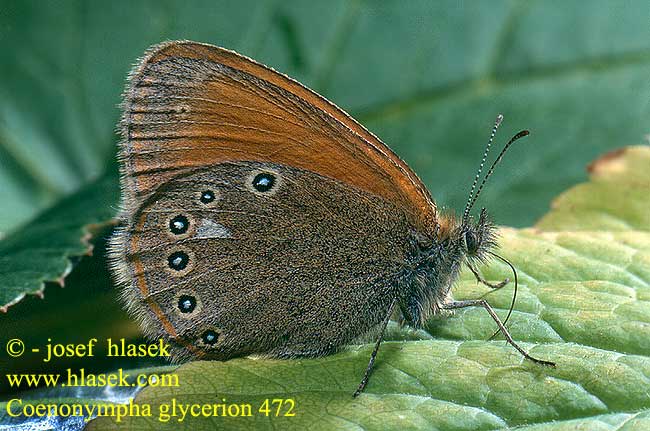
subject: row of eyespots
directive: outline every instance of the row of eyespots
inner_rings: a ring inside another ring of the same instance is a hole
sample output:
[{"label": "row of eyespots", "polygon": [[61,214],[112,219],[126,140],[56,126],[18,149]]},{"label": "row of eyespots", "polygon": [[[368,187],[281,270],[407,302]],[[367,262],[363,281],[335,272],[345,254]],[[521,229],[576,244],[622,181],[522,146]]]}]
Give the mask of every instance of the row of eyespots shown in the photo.
[{"label": "row of eyespots", "polygon": [[[252,182],[255,189],[260,192],[267,192],[271,190],[275,184],[275,176],[269,173],[261,173],[256,175]],[[169,228],[172,233],[176,235],[181,235],[186,233],[189,228],[189,221],[187,217],[181,214],[172,218],[169,222]],[[200,201],[205,204],[211,204],[216,198],[215,193],[211,190],[206,190],[201,193]]]},{"label": "row of eyespots", "polygon": [[[272,190],[276,183],[275,176],[269,173],[260,173],[253,178],[252,185],[259,192],[264,193]],[[168,266],[172,269],[178,271],[184,270],[189,265],[189,255],[183,251],[176,251],[168,256]],[[172,218],[169,222],[169,228],[171,232],[176,235],[181,235],[186,233],[189,229],[189,221],[186,216],[179,214]],[[181,295],[178,300],[178,308],[181,313],[188,314],[193,312],[197,306],[197,301],[195,297],[190,295]],[[207,329],[201,336],[202,342],[207,345],[213,345],[219,340],[219,333],[211,329]],[[211,204],[216,198],[215,193],[211,190],[206,190],[201,193],[200,200],[203,204]]]},{"label": "row of eyespots", "polygon": [[[197,301],[195,297],[190,295],[181,295],[178,300],[178,307],[180,312],[186,314],[192,313],[196,309],[197,305]],[[201,339],[205,345],[214,345],[218,340],[219,334],[216,330],[208,329],[201,334]]]},{"label": "row of eyespots", "polygon": [[[184,234],[188,231],[189,227],[189,221],[187,217],[181,214],[172,218],[169,222],[169,228],[171,232],[176,235],[180,235]],[[216,198],[215,193],[211,190],[206,190],[201,193],[199,200],[204,204],[209,204],[213,202]]]},{"label": "row of eyespots", "polygon": [[[169,267],[177,271],[181,271],[187,267],[189,263],[189,257],[187,253],[183,251],[177,251],[168,256],[168,263]],[[172,218],[169,222],[169,228],[172,233],[176,235],[181,235],[186,233],[189,229],[189,221],[186,216],[179,214]],[[186,314],[192,313],[197,308],[197,301],[195,297],[190,295],[181,295],[178,300],[178,308],[181,313]],[[216,331],[209,329],[204,332],[201,336],[203,343],[207,345],[214,345],[218,341],[219,335]],[[206,190],[201,193],[199,200],[203,203],[207,205],[215,201],[216,197],[215,193],[211,190]]]},{"label": "row of eyespots", "polygon": [[[268,173],[261,173],[256,175],[252,182],[253,187],[260,192],[266,192],[272,189],[275,184],[275,175]],[[171,232],[176,235],[180,235],[184,234],[189,230],[190,224],[188,219],[185,215],[179,214],[172,218],[169,222],[169,228]],[[168,264],[170,268],[177,271],[181,271],[186,268],[189,262],[189,257],[187,253],[183,251],[175,251],[168,258]],[[216,198],[215,193],[211,190],[206,190],[201,193],[200,201],[205,204],[213,202]]]},{"label": "row of eyespots", "polygon": [[[185,234],[189,230],[190,224],[188,219],[185,215],[179,214],[172,218],[169,222],[169,228],[170,232],[176,235],[180,235]],[[213,202],[216,198],[215,193],[211,190],[206,190],[201,193],[199,200],[204,204],[209,204]],[[177,269],[175,268],[172,266],[173,269]]]},{"label": "row of eyespots", "polygon": [[[185,314],[190,313],[194,311],[197,305],[196,298],[190,295],[183,295],[179,297],[178,303],[178,307],[181,313]],[[201,337],[204,344],[209,345],[213,345],[217,342],[219,337],[219,332],[209,329],[204,331]]]}]

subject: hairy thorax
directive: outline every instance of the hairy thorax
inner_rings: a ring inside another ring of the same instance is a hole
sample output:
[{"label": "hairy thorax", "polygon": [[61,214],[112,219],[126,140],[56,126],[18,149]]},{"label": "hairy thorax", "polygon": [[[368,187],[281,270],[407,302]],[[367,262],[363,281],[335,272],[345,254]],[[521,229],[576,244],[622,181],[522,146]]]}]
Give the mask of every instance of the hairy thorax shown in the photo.
[{"label": "hairy thorax", "polygon": [[459,274],[464,257],[458,238],[458,231],[459,227],[453,215],[441,214],[438,219],[438,224],[433,238],[425,237],[414,232],[412,240],[412,250],[405,269],[403,295],[399,303],[404,321],[413,327],[418,328],[422,327],[430,316],[437,314],[441,311],[442,305],[450,300],[450,291]]}]

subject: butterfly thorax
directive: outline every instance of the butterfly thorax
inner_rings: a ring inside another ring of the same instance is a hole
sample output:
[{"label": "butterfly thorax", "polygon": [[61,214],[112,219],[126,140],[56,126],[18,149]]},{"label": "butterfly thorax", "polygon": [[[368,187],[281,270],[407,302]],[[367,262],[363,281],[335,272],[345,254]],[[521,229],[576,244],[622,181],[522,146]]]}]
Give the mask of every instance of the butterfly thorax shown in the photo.
[{"label": "butterfly thorax", "polygon": [[440,214],[433,238],[426,237],[418,234],[413,234],[412,253],[405,272],[405,282],[406,286],[400,305],[404,320],[411,326],[418,328],[423,326],[429,317],[439,313],[445,303],[451,300],[451,289],[457,279],[464,263],[471,265],[485,261],[487,255],[496,244],[493,225],[488,220],[484,209],[477,222],[473,223],[471,219],[464,222],[452,214]]}]

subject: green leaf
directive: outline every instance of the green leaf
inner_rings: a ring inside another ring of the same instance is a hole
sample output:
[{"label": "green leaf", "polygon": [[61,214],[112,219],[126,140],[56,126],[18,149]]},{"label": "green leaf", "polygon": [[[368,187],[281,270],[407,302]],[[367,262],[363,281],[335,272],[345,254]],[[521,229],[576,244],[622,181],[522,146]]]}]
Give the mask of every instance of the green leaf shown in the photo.
[{"label": "green leaf", "polygon": [[110,175],[88,185],[76,193],[62,200],[56,205],[43,213],[22,229],[11,234],[0,242],[0,312],[7,312],[7,308],[23,299],[26,294],[36,294],[42,297],[46,282],[56,282],[63,287],[65,278],[73,267],[71,260],[91,253],[93,248],[89,240],[93,238],[93,233],[100,232],[105,228],[115,212],[116,200],[110,200],[117,196],[119,188],[115,180],[116,175]]},{"label": "green leaf", "polygon": [[[498,344],[472,341],[462,342],[439,340],[402,343],[390,342],[382,346],[380,363],[367,393],[354,400],[351,395],[366,364],[373,346],[365,346],[331,358],[303,361],[264,361],[236,360],[223,364],[208,362],[193,362],[180,368],[177,375],[183,386],[167,391],[147,389],[136,399],[139,403],[152,405],[152,411],[160,412],[160,405],[173,402],[207,404],[222,402],[223,398],[232,403],[251,403],[254,414],[249,418],[187,418],[180,424],[177,417],[164,424],[155,418],[148,420],[127,418],[117,427],[102,419],[91,422],[90,430],[123,429],[150,429],[157,426],[172,429],[271,429],[354,429],[380,430],[401,429],[430,429],[489,430],[525,423],[598,416],[617,411],[647,407],[650,401],[643,384],[648,384],[647,368],[637,372],[639,358],[564,344],[551,344],[531,350],[539,356],[552,357],[557,361],[557,369],[551,371],[528,364],[522,364],[518,355]],[[267,417],[258,411],[265,399],[295,399],[295,417]],[[613,392],[606,382],[616,375],[618,385]]]},{"label": "green leaf", "polygon": [[589,165],[591,181],[565,192],[552,203],[552,211],[543,217],[536,225],[539,229],[550,230],[605,230],[612,231],[641,230],[646,231],[650,230],[650,213],[647,193],[650,182],[647,170],[650,165],[650,154],[645,147],[632,147],[608,153]]},{"label": "green leaf", "polygon": [[[614,429],[643,430],[650,425],[650,262],[650,234],[647,223],[639,220],[648,215],[638,210],[650,192],[650,147],[630,147],[602,158],[592,165],[592,181],[572,188],[555,201],[554,208],[535,228],[501,230],[501,252],[518,269],[520,281],[519,297],[510,324],[511,334],[534,356],[556,362],[556,368],[542,367],[525,360],[511,347],[502,341],[485,341],[496,328],[492,320],[483,309],[467,309],[449,318],[431,320],[427,334],[419,336],[393,328],[387,338],[408,340],[383,342],[376,367],[366,391],[357,400],[351,397],[367,364],[373,345],[354,346],[337,355],[311,360],[238,359],[225,362],[190,362],[176,369],[181,386],[172,388],[146,388],[136,397],[136,403],[152,406],[153,418],[129,417],[118,423],[106,417],[91,421],[88,430],[138,429],[362,429],[366,430],[413,429],[497,430],[518,425],[527,430]],[[161,423],[159,413],[173,404],[220,404],[225,397],[227,403],[252,405],[252,417],[227,417],[173,418]],[[258,410],[266,399],[294,399],[296,417],[267,417]],[[467,273],[453,294],[458,298],[476,298],[486,293],[486,289],[477,285]],[[503,315],[511,301],[511,290],[502,288],[489,296],[490,303]],[[487,279],[496,280],[509,276],[507,266],[494,263],[482,269]],[[612,190],[630,189],[630,198],[611,206]],[[574,227],[577,220],[588,219],[589,230]]]},{"label": "green leaf", "polygon": [[499,140],[524,127],[533,131],[524,148],[513,149],[482,197],[499,223],[526,227],[544,213],[549,200],[570,185],[582,180],[585,164],[614,145],[636,144],[648,132],[650,55],[650,31],[645,14],[646,1],[636,0],[621,8],[605,0],[590,2],[531,2],[500,0],[465,5],[456,1],[393,1],[371,2],[337,0],[321,3],[294,1],[193,1],[89,2],[70,0],[55,2],[27,1],[6,3],[0,16],[0,59],[3,64],[0,97],[0,200],[12,210],[0,212],[0,233],[15,230],[35,214],[92,179],[101,176],[116,150],[114,130],[124,80],[133,62],[151,45],[167,39],[191,39],[233,48],[294,77],[317,90],[354,115],[395,149],[421,176],[440,205],[460,209],[494,118],[502,111],[506,118]]}]

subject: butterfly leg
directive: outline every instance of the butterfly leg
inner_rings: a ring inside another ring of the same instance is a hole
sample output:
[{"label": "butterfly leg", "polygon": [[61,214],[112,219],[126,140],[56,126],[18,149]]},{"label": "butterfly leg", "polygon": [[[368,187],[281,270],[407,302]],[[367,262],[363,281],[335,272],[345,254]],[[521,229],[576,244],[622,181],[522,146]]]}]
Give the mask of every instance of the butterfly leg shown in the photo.
[{"label": "butterfly leg", "polygon": [[468,265],[469,268],[474,275],[477,281],[478,282],[487,286],[493,289],[499,289],[503,287],[507,284],[508,284],[510,280],[511,279],[507,278],[502,281],[498,283],[491,283],[484,279],[477,269],[474,268],[470,265]]},{"label": "butterfly leg", "polygon": [[443,305],[442,308],[450,310],[462,308],[479,306],[485,308],[495,322],[508,343],[510,344],[526,358],[538,364],[555,367],[555,363],[538,359],[531,356],[520,346],[513,340],[507,329],[491,306],[490,306],[488,302],[482,299],[478,299],[476,300],[470,300],[454,301]]},{"label": "butterfly leg", "polygon": [[370,360],[367,367],[363,377],[357,389],[353,394],[353,398],[356,398],[364,389],[367,384],[374,365],[375,360],[386,328],[392,314],[393,309],[397,299],[393,299],[386,315],[383,322],[373,351],[371,355]]}]

